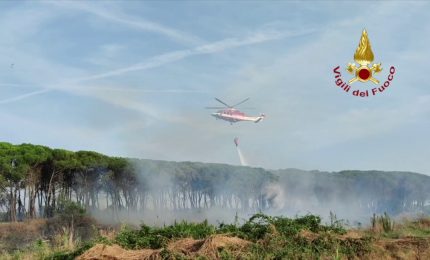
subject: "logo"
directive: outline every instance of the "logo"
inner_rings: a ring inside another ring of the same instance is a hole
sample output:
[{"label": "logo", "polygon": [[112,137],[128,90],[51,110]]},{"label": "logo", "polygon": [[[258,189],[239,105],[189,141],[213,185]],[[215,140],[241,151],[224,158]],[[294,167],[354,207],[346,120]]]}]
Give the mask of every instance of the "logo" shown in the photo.
[{"label": "logo", "polygon": [[375,63],[371,64],[374,60],[374,54],[372,50],[369,38],[366,30],[363,30],[359,44],[354,55],[354,60],[358,65],[358,66],[354,63],[349,63],[345,70],[355,76],[346,83],[341,77],[340,66],[337,66],[333,71],[335,75],[335,84],[347,93],[352,93],[353,96],[364,97],[375,96],[385,91],[389,87],[391,82],[394,78],[395,71],[395,67],[391,65],[386,81],[378,87],[362,89],[364,88],[355,88],[355,89],[350,86],[358,81],[363,84],[370,82],[377,86],[381,82],[376,78],[376,74],[379,74],[383,69],[381,63]]}]

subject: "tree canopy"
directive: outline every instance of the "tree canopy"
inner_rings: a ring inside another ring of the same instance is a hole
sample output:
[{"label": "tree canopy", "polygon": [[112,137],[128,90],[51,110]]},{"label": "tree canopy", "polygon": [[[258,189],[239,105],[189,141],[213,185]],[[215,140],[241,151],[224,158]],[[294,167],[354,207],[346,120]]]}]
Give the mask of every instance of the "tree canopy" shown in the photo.
[{"label": "tree canopy", "polygon": [[[16,221],[30,218],[51,217],[59,211],[60,201],[68,200],[77,203],[86,209],[104,211],[115,213],[122,210],[138,212],[157,209],[170,210],[207,209],[212,207],[231,209],[237,211],[262,211],[274,208],[277,200],[284,200],[283,208],[293,208],[297,200],[329,207],[333,202],[350,199],[352,206],[359,206],[371,212],[379,213],[385,211],[392,213],[415,210],[425,210],[430,197],[430,176],[405,172],[355,171],[330,172],[306,171],[292,169],[272,171],[258,168],[195,162],[173,162],[115,157],[111,157],[92,151],[70,151],[29,144],[14,145],[6,142],[0,142],[0,216],[3,221]],[[277,192],[274,186],[284,192]]]}]

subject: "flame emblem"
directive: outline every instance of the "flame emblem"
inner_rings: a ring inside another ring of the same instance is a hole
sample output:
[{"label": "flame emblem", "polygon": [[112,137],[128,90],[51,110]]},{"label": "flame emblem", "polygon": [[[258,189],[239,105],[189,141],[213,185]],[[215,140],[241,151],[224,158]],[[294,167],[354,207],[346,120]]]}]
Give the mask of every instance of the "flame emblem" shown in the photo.
[{"label": "flame emblem", "polygon": [[355,74],[355,78],[351,79],[349,82],[350,84],[359,81],[364,82],[371,81],[376,84],[380,83],[377,79],[373,78],[373,75],[382,71],[381,63],[377,64],[373,64],[370,68],[368,65],[373,62],[374,56],[368,36],[367,31],[364,29],[362,33],[360,41],[358,46],[354,55],[354,59],[361,67],[357,67],[354,63],[349,63],[347,67],[347,71],[352,74]]}]

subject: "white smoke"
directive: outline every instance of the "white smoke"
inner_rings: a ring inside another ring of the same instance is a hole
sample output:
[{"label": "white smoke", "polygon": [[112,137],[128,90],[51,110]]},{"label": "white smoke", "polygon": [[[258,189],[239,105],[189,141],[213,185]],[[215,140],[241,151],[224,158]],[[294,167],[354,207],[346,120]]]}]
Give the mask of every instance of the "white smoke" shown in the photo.
[{"label": "white smoke", "polygon": [[271,201],[271,205],[274,210],[278,210],[283,209],[286,204],[286,196],[283,187],[281,187],[281,185],[274,183],[272,184],[266,185],[263,190],[263,195],[264,193],[265,197]]}]

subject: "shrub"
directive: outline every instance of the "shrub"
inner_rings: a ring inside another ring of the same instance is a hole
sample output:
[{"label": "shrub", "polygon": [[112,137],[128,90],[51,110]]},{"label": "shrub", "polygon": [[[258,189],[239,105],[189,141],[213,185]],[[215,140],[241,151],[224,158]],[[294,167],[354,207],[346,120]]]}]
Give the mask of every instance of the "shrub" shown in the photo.
[{"label": "shrub", "polygon": [[126,226],[120,232],[115,239],[118,244],[126,248],[150,248],[155,249],[163,247],[166,245],[169,239],[191,237],[197,239],[208,237],[210,235],[215,234],[216,229],[213,225],[209,225],[207,221],[203,221],[202,223],[191,223],[184,221],[177,223],[176,222],[172,225],[160,228],[152,227],[142,224],[139,230],[133,230]]},{"label": "shrub", "polygon": [[378,216],[375,214],[374,213],[371,219],[372,229],[372,230],[377,232],[379,231],[383,231],[384,233],[388,233],[394,231],[394,222],[386,212],[384,212],[384,214],[380,216]]}]

